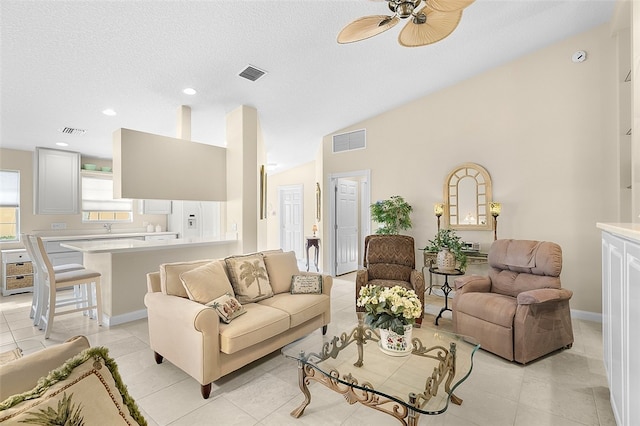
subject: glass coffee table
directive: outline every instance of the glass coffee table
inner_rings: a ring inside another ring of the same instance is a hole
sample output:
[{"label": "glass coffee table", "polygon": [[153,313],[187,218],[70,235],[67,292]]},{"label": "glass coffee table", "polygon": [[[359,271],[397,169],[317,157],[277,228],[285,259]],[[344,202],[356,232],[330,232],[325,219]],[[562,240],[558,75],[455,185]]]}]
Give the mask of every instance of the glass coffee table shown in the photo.
[{"label": "glass coffee table", "polygon": [[332,337],[313,334],[290,344],[282,349],[283,355],[298,361],[299,385],[305,399],[299,407],[290,413],[294,417],[299,418],[311,401],[311,394],[308,386],[315,381],[342,395],[349,404],[359,403],[395,417],[404,425],[415,426],[421,414],[430,415],[440,414],[447,410],[450,401],[459,405],[463,401],[452,393],[471,373],[474,354],[480,346],[470,338],[429,328],[412,328],[412,352],[402,356],[395,356],[382,352],[378,345],[379,333],[364,324],[360,312],[358,323],[351,331]]}]

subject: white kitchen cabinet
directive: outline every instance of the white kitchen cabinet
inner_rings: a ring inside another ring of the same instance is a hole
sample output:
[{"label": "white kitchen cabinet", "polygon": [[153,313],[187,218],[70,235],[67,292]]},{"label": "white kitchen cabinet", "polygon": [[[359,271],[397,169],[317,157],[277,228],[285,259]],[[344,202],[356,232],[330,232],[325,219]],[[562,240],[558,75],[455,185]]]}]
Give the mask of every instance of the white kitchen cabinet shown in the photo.
[{"label": "white kitchen cabinet", "polygon": [[172,204],[171,200],[138,200],[139,206],[139,214],[171,214],[172,208]]},{"label": "white kitchen cabinet", "polygon": [[632,330],[640,319],[640,242],[608,232],[602,232],[602,256],[603,344],[605,368],[609,385],[611,404],[618,426],[640,425],[640,407],[637,403],[640,399],[640,358],[636,357],[640,349],[640,336]]},{"label": "white kitchen cabinet", "polygon": [[35,152],[34,161],[34,214],[79,214],[80,189],[80,168],[81,158],[79,153],[38,147]]}]

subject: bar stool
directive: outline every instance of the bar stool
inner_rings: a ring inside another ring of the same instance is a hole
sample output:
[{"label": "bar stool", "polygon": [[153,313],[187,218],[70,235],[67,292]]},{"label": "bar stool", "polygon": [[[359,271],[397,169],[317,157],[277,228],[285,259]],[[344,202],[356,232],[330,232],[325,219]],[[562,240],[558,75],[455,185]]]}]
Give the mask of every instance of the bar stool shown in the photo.
[{"label": "bar stool", "polygon": [[[56,273],[45,250],[41,237],[36,237],[37,245],[34,244],[37,259],[41,264],[43,272],[42,280],[43,284],[42,288],[45,301],[41,322],[45,330],[45,339],[49,338],[55,316],[76,312],[96,310],[96,317],[98,325],[102,325],[102,311],[101,288],[100,284],[101,274],[96,271],[84,268],[82,269]],[[75,286],[82,286],[82,291],[78,292],[68,301],[57,300],[57,290]],[[62,309],[71,305],[71,309]]]},{"label": "bar stool", "polygon": [[[35,236],[24,233],[21,234],[21,239],[32,262],[34,269],[34,288],[30,316],[34,321],[34,326],[38,326],[40,322],[44,304],[43,285],[41,278],[44,274],[38,261],[34,245]],[[53,266],[54,272],[57,273],[70,271],[84,269],[83,264],[74,263],[70,264],[66,264]]]}]

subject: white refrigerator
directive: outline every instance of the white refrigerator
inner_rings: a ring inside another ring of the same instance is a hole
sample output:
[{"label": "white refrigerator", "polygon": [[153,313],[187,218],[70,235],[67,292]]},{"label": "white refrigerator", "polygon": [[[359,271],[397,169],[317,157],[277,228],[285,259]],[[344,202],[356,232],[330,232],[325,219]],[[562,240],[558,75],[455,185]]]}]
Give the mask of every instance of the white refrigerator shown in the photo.
[{"label": "white refrigerator", "polygon": [[172,201],[172,213],[168,215],[168,231],[179,233],[178,238],[209,237],[220,237],[220,203],[211,201]]}]

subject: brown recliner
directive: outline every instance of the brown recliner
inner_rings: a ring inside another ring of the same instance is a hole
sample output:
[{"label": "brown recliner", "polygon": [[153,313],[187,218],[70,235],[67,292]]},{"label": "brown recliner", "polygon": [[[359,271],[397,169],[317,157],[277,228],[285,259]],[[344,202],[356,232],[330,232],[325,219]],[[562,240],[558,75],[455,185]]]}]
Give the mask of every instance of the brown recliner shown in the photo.
[{"label": "brown recliner", "polygon": [[454,332],[473,337],[479,342],[482,348],[506,359],[524,364],[561,348],[570,348],[574,340],[570,312],[569,301],[573,293],[561,287],[562,252],[559,245],[551,242],[503,239],[493,242],[488,255],[489,277],[463,276],[454,280],[455,294],[452,305]]},{"label": "brown recliner", "polygon": [[[424,309],[425,282],[422,272],[415,270],[415,246],[413,237],[404,235],[370,235],[365,238],[363,268],[357,271],[356,280],[356,291],[355,296],[357,301],[361,287],[368,285],[375,285],[385,287],[392,287],[398,285],[415,291]],[[423,318],[417,318],[415,326],[420,327]],[[358,312],[363,312],[364,308],[355,306]]]}]

